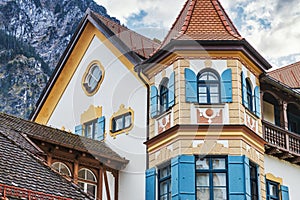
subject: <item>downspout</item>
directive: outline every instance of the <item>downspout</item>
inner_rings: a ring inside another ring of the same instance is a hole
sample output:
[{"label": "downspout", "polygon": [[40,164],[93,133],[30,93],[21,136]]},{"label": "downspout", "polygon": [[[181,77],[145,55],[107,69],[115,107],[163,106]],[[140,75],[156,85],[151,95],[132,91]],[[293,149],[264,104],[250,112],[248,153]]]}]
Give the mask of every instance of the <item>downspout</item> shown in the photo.
[{"label": "downspout", "polygon": [[[150,140],[149,139],[149,131],[150,133],[149,128],[150,121],[149,114],[150,110],[149,105],[150,105],[149,101],[150,97],[150,87],[148,83],[141,75],[141,67],[138,67],[138,72],[137,70],[138,76],[143,82],[146,86],[147,90],[147,101],[146,105],[147,107],[147,111],[146,126],[147,126],[146,133],[146,141]],[[149,167],[149,161],[148,148],[146,145],[146,169],[150,168]]]}]

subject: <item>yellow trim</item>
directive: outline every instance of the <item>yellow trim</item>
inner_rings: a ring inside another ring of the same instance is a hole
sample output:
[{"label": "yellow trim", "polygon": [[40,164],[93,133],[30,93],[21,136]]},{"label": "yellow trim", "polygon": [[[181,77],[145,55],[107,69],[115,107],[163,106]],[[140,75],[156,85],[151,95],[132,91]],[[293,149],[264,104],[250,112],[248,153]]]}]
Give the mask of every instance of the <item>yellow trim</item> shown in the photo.
[{"label": "yellow trim", "polygon": [[[82,78],[82,88],[84,92],[87,96],[92,96],[99,90],[100,86],[104,79],[105,73],[104,67],[103,66],[100,61],[96,60],[95,60],[91,62],[88,66]],[[101,77],[99,81],[96,86],[96,87],[93,92],[88,92],[84,86],[85,82],[86,82],[86,78],[90,71],[93,66],[95,66],[95,65],[99,66],[101,73]]]},{"label": "yellow trim", "polygon": [[72,52],[71,52],[69,57],[64,65],[62,70],[59,76],[51,89],[47,98],[41,108],[34,121],[41,124],[47,124],[62,96],[73,76],[82,59],[87,51],[90,44],[93,40],[95,36],[101,40],[106,47],[110,49],[113,54],[123,63],[142,84],[145,88],[146,87],[142,81],[138,76],[136,72],[134,72],[134,65],[102,34],[92,23],[88,22],[85,27],[84,30],[77,41]]},{"label": "yellow trim", "polygon": [[266,176],[266,179],[274,182],[279,183],[279,185],[282,185],[283,183],[283,179],[279,177],[277,177],[270,173],[268,173],[264,176]]},{"label": "yellow trim", "polygon": [[255,65],[243,52],[239,51],[202,51],[198,50],[200,51],[176,51],[174,52],[163,60],[155,67],[153,67],[146,72],[145,72],[149,78],[150,79],[153,77],[160,71],[167,67],[174,62],[179,59],[202,59],[207,60],[224,59],[222,60],[228,59],[232,60],[236,59],[246,66],[248,70],[249,70],[257,77],[263,72],[260,68]]},{"label": "yellow trim", "polygon": [[[110,133],[111,137],[113,137],[115,139],[117,135],[124,133],[128,134],[129,131],[132,130],[132,129],[134,125],[134,111],[129,107],[127,110],[123,104],[121,104],[119,110],[117,112],[113,113],[113,114],[110,119]],[[113,119],[119,116],[126,114],[126,113],[130,113],[131,115],[131,125],[127,128],[120,130],[116,132],[111,131],[113,130]]]},{"label": "yellow trim", "polygon": [[82,113],[80,119],[80,123],[83,124],[87,122],[91,121],[98,118],[102,116],[102,107],[97,106],[97,107],[93,105],[90,105],[88,109]]},{"label": "yellow trim", "polygon": [[241,132],[202,132],[198,131],[200,132],[193,132],[195,133],[187,132],[177,132],[173,134],[169,137],[163,140],[162,140],[155,144],[149,147],[148,148],[148,152],[151,152],[164,145],[165,144],[166,144],[173,141],[181,136],[186,137],[184,138],[180,138],[183,139],[188,138],[195,139],[196,136],[202,136],[203,138],[208,140],[212,139],[219,140],[217,139],[222,139],[225,137],[231,139],[229,138],[235,137],[237,136],[243,138],[245,142],[249,142],[253,144],[261,153],[264,153],[264,145],[262,145],[249,136],[247,133]]}]

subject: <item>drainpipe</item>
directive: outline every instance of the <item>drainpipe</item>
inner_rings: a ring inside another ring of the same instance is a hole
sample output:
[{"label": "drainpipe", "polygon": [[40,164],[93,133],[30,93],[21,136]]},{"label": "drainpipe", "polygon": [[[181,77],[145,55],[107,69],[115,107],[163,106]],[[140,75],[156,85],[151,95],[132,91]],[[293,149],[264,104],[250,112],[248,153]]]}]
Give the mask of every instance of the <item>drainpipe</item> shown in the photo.
[{"label": "drainpipe", "polygon": [[[149,105],[150,105],[149,101],[150,97],[150,87],[146,80],[141,76],[141,71],[142,73],[141,67],[139,67],[137,72],[138,74],[138,76],[143,82],[146,86],[147,90],[147,101],[146,105],[147,107],[147,111],[146,126],[147,126],[146,131],[146,141],[150,140],[149,139],[149,127],[150,121],[149,114],[150,110]],[[146,169],[150,168],[149,167],[149,162],[148,147],[146,147]]]}]

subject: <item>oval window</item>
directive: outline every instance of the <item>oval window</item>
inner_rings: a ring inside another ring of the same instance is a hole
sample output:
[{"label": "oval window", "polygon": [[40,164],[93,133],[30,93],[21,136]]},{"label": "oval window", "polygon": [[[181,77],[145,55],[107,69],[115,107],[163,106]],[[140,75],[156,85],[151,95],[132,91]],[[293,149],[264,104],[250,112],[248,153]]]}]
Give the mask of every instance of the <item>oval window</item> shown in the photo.
[{"label": "oval window", "polygon": [[83,88],[87,95],[91,96],[92,95],[96,93],[99,88],[101,83],[103,79],[104,73],[104,69],[100,63],[101,62],[95,61],[93,61],[89,66],[86,71],[83,78]]}]

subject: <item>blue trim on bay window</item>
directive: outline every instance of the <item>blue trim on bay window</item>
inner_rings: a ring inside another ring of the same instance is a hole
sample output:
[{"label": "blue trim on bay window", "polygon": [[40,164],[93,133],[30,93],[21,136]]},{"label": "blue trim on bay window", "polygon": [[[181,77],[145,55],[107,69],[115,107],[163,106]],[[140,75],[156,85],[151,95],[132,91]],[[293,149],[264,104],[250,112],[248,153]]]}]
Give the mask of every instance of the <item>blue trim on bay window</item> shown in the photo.
[{"label": "blue trim on bay window", "polygon": [[260,103],[261,105],[260,96],[260,90],[259,86],[256,86],[254,90],[254,94],[255,108],[255,115],[259,117],[261,116],[261,107]]},{"label": "blue trim on bay window", "polygon": [[82,136],[83,129],[83,125],[77,125],[79,126],[75,126],[75,134],[81,136]]},{"label": "blue trim on bay window", "polygon": [[281,200],[289,200],[289,190],[287,186],[282,185],[280,186],[281,196]]},{"label": "blue trim on bay window", "polygon": [[96,127],[97,131],[96,131],[94,139],[97,140],[101,141],[104,140],[105,126],[105,116],[103,116],[97,119],[97,125]]},{"label": "blue trim on bay window", "polygon": [[197,95],[198,97],[197,90],[197,79],[196,75],[191,69],[185,68],[185,94],[186,102],[197,103],[198,101]]},{"label": "blue trim on bay window", "polygon": [[232,102],[232,70],[230,69],[228,69],[224,71],[221,76],[221,102],[224,103],[228,103]]},{"label": "blue trim on bay window", "polygon": [[242,102],[244,106],[248,108],[247,92],[246,84],[246,80],[245,76],[243,72],[241,72],[241,76],[242,90]]},{"label": "blue trim on bay window", "polygon": [[229,198],[231,200],[238,200],[242,199],[249,200],[251,199],[251,195],[250,176],[249,160],[247,157],[243,156],[228,156],[228,178],[229,186],[228,184]]},{"label": "blue trim on bay window", "polygon": [[171,176],[172,196],[172,200],[177,200],[184,199],[193,200],[196,198],[195,179],[195,157],[192,155],[182,155],[177,157],[176,157],[171,160]]},{"label": "blue trim on bay window", "polygon": [[170,108],[175,105],[175,72],[172,72],[169,79],[168,88],[168,108]]},{"label": "blue trim on bay window", "polygon": [[156,86],[151,86],[150,97],[150,108],[151,116],[152,118],[158,115],[159,114],[158,109],[158,88],[157,90]]},{"label": "blue trim on bay window", "polygon": [[145,185],[146,189],[146,200],[155,200],[156,198],[156,170],[155,168],[151,168],[151,169],[146,170],[145,177],[146,175],[146,181]]}]

